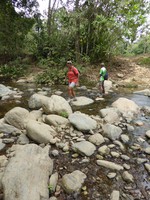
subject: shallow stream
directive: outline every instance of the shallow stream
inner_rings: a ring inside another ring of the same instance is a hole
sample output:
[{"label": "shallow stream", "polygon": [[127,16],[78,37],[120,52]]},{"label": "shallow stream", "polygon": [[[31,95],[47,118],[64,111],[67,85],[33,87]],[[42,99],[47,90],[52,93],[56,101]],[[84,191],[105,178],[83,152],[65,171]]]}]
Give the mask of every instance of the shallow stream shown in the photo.
[{"label": "shallow stream", "polygon": [[[107,174],[111,171],[96,164],[96,160],[95,155],[91,156],[89,163],[81,163],[81,159],[84,159],[80,156],[72,161],[72,151],[67,154],[62,152],[55,160],[54,163],[56,171],[59,171],[59,175],[60,177],[67,173],[71,172],[78,169],[88,175],[88,176],[84,185],[86,185],[88,194],[85,194],[83,190],[80,194],[68,195],[62,192],[57,198],[60,200],[105,200],[109,199],[110,191],[117,190],[126,192],[125,188],[122,181],[121,181],[119,173],[117,175],[119,180],[107,178]],[[105,96],[103,101],[96,101],[92,104],[88,106],[84,107],[73,107],[73,111],[79,110],[84,113],[95,115],[99,115],[99,110],[108,106],[111,106],[112,102],[113,102],[120,97],[124,97],[132,100],[140,106],[150,106],[150,98],[146,96],[134,94],[132,90],[126,89],[120,89]],[[140,156],[140,152],[135,151],[135,156],[134,158],[134,154],[131,155],[127,144],[126,149],[126,155],[130,155],[131,159],[129,161],[125,162],[131,166],[131,170],[130,170],[135,178],[136,185],[135,188],[127,189],[129,194],[135,195],[135,199],[140,199],[140,197],[138,198],[139,193],[142,193],[146,200],[148,199],[146,191],[150,191],[150,181],[148,177],[148,174],[145,170],[143,165],[136,165],[135,158],[136,157]],[[34,93],[39,91],[43,88],[49,88],[46,86],[42,86],[38,87],[33,84],[20,84],[4,82],[4,86],[9,86],[17,88],[23,92],[22,99],[18,100],[11,99],[13,100],[0,101],[0,119],[5,115],[5,113],[14,107],[19,106],[28,109],[28,100],[30,96]],[[150,129],[150,117],[141,114],[137,120],[143,121],[144,125],[142,126],[135,126],[135,130],[131,136],[131,141],[130,145],[134,143],[138,137],[144,137],[146,131]],[[94,93],[91,86],[86,91],[77,89],[77,96],[86,96],[94,99],[96,91]],[[54,94],[54,92],[59,90],[63,92],[62,96],[67,98],[67,86],[53,86],[55,87],[50,87],[50,91],[48,95]],[[119,165],[120,159],[116,158],[111,159],[108,155],[108,160],[116,161]],[[147,142],[142,145],[147,145]]]}]

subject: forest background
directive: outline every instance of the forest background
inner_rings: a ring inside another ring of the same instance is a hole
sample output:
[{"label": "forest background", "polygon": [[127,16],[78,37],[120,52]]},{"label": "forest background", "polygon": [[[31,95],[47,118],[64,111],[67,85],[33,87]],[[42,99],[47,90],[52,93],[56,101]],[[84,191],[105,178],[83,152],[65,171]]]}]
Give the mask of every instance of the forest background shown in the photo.
[{"label": "forest background", "polygon": [[122,56],[149,55],[141,60],[139,61],[150,65],[150,24],[147,20],[150,12],[150,0],[126,0],[122,1],[118,0],[66,0],[65,2],[60,0],[49,0],[45,13],[40,13],[38,0],[0,0],[0,72],[1,76],[10,77],[14,79],[27,74],[35,69],[39,72],[36,76],[36,83],[58,84],[62,84],[64,79],[65,72],[64,68],[67,59],[72,60],[81,72],[88,71],[88,68],[94,65],[98,66],[100,62],[104,62],[108,65],[113,62],[115,56]]}]

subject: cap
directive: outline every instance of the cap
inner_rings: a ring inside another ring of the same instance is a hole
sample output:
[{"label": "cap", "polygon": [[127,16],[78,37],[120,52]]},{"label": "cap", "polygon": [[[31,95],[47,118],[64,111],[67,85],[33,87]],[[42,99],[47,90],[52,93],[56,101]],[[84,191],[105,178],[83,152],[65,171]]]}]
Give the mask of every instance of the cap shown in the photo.
[{"label": "cap", "polygon": [[72,64],[72,61],[69,60],[68,62],[67,60],[67,64]]},{"label": "cap", "polygon": [[106,64],[102,63],[99,65],[103,66]]}]

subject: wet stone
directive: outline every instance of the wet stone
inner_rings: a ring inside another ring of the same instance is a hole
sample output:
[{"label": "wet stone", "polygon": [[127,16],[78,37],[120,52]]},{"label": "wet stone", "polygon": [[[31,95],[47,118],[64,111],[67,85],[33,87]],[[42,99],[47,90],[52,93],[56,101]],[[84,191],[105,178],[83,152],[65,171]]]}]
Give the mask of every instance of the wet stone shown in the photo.
[{"label": "wet stone", "polygon": [[110,173],[106,175],[108,176],[107,177],[110,179],[112,179],[116,177],[116,173]]},{"label": "wet stone", "polygon": [[141,164],[147,162],[148,160],[144,158],[137,158],[137,160],[136,160],[138,164]]},{"label": "wet stone", "polygon": [[127,170],[131,169],[129,168],[131,167],[127,164],[123,164],[123,167]]},{"label": "wet stone", "polygon": [[150,175],[150,164],[147,163],[145,164],[144,165]]},{"label": "wet stone", "polygon": [[14,143],[15,139],[11,138],[5,138],[7,139],[3,139],[3,143],[7,144]]},{"label": "wet stone", "polygon": [[105,145],[104,145],[98,149],[98,151],[100,154],[101,155],[108,155],[110,153],[110,149]]},{"label": "wet stone", "polygon": [[82,187],[82,183],[83,185],[85,178],[86,180],[86,175],[80,171],[78,170],[75,171],[69,174],[65,174],[62,179],[62,185],[65,191],[69,194],[73,193],[74,192],[78,192]]},{"label": "wet stone", "polygon": [[2,139],[0,139],[0,151],[4,149],[6,145],[2,142]]},{"label": "wet stone", "polygon": [[115,190],[111,193],[110,200],[119,200],[120,192]]},{"label": "wet stone", "polygon": [[59,155],[59,151],[58,150],[54,150],[50,153],[55,157],[57,157]]},{"label": "wet stone", "polygon": [[129,172],[125,171],[124,171],[122,175],[123,180],[124,180],[128,183],[134,182],[133,177]]},{"label": "wet stone", "polygon": [[146,154],[150,154],[150,146],[146,148],[145,147],[144,151]]},{"label": "wet stone", "polygon": [[130,160],[130,157],[126,155],[121,155],[121,158],[124,160]]},{"label": "wet stone", "polygon": [[146,136],[150,139],[150,130],[146,132]]},{"label": "wet stone", "polygon": [[129,136],[125,134],[122,134],[121,137],[122,142],[125,144],[129,142]]},{"label": "wet stone", "polygon": [[87,141],[80,141],[82,142],[78,142],[72,145],[72,149],[76,152],[80,153],[82,155],[90,156],[95,152],[96,148],[93,144]]},{"label": "wet stone", "polygon": [[120,165],[109,161],[103,160],[97,160],[97,164],[104,167],[114,170],[119,170],[117,171],[122,170],[123,170],[123,167]]},{"label": "wet stone", "polygon": [[116,158],[120,157],[120,154],[116,152],[113,152],[112,150],[111,155],[112,157],[116,157]]}]

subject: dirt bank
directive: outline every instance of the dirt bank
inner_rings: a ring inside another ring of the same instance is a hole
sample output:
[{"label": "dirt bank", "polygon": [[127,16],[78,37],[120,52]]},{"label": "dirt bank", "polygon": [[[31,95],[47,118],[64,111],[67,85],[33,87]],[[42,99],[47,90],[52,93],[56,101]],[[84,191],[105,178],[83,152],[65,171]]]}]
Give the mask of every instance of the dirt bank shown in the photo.
[{"label": "dirt bank", "polygon": [[[121,57],[119,56],[114,58],[108,63],[107,67],[109,74],[109,79],[116,83],[120,85],[129,86],[129,85],[134,87],[135,86],[145,88],[150,88],[150,66],[146,65],[143,65],[139,64],[141,59],[143,58],[143,56],[139,57],[141,56],[126,58],[128,57]],[[98,81],[98,78],[100,66],[99,64],[95,66],[91,66],[88,70],[88,73],[86,73],[86,77],[90,80],[88,81]]]}]

